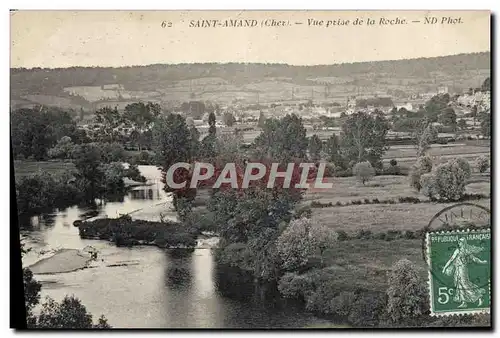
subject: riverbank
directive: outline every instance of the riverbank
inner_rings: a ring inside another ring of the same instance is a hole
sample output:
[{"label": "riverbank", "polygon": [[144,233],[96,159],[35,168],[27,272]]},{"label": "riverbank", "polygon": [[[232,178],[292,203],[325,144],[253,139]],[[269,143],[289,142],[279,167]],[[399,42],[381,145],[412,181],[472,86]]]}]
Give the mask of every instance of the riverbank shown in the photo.
[{"label": "riverbank", "polygon": [[43,259],[27,267],[35,274],[53,274],[71,272],[85,268],[90,261],[92,260],[90,254],[81,252],[80,250],[72,249],[62,249],[51,256]]}]

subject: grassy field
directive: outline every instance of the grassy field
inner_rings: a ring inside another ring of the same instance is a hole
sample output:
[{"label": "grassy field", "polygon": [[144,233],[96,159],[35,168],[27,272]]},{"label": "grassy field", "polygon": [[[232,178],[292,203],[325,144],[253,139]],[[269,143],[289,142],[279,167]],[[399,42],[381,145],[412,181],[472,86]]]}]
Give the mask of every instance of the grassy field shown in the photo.
[{"label": "grassy field", "polygon": [[[325,179],[334,185],[331,189],[312,190],[307,191],[304,197],[305,202],[315,201],[323,203],[333,203],[340,202],[344,203],[348,201],[378,198],[380,200],[396,199],[399,197],[409,197],[407,196],[417,197],[422,200],[429,200],[426,196],[416,191],[409,186],[407,176],[376,176],[370,181],[364,185],[356,181],[356,177],[330,177]],[[480,193],[488,195],[490,192],[490,182],[478,182],[467,185],[466,192],[478,194]],[[475,174],[471,180],[480,180],[489,181],[489,175],[483,175]]]},{"label": "grassy field", "polygon": [[40,172],[61,173],[75,170],[74,164],[70,162],[54,161],[20,161],[16,160],[14,163],[14,174],[16,178],[26,176]]},{"label": "grassy field", "polygon": [[368,240],[360,240],[339,241],[331,251],[325,253],[325,262],[330,266],[329,269],[335,269],[335,284],[341,289],[350,290],[359,288],[367,290],[380,291],[385,292],[387,288],[387,274],[394,263],[401,259],[405,258],[414,262],[422,279],[427,279],[427,268],[422,256],[421,246],[422,244],[421,240],[398,240],[388,241],[372,239]]},{"label": "grassy field", "polygon": [[[380,232],[390,230],[419,230],[425,227],[434,215],[444,208],[456,203],[422,203],[418,204],[403,203],[399,204],[389,204],[353,205],[340,207],[318,208],[313,208],[312,214],[312,218],[316,223],[323,224],[335,230],[342,230],[348,233],[354,233],[360,230],[369,230],[373,232]],[[473,203],[485,206],[489,208],[491,203],[490,199],[482,199]]]}]

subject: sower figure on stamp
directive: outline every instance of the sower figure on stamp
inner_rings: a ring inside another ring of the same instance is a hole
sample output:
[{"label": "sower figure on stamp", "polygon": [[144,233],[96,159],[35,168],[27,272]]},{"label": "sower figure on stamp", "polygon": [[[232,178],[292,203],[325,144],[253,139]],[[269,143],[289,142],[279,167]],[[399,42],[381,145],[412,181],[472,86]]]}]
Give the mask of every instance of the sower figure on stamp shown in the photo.
[{"label": "sower figure on stamp", "polygon": [[473,255],[482,251],[482,248],[467,244],[466,238],[460,238],[458,241],[458,247],[442,269],[443,274],[454,277],[455,293],[453,300],[456,302],[462,303],[457,308],[463,308],[467,307],[467,303],[473,303],[478,302],[478,306],[481,306],[483,302],[483,296],[486,292],[484,288],[481,288],[470,281],[468,271],[467,265],[472,262],[480,264],[487,264],[487,260],[482,260]]}]

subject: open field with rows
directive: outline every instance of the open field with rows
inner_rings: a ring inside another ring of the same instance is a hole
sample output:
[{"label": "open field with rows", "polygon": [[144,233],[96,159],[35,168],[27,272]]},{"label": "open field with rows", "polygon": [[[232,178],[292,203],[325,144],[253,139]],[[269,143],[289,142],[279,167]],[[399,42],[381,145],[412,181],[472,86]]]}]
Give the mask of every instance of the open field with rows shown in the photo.
[{"label": "open field with rows", "polygon": [[[456,203],[422,203],[418,204],[406,203],[400,203],[398,204],[381,204],[359,205],[353,205],[338,207],[313,208],[312,213],[312,217],[315,222],[325,225],[335,230],[341,230],[350,233],[355,233],[360,230],[369,230],[373,232],[380,232],[390,230],[410,230],[414,231],[419,230],[426,226],[433,216],[446,207]],[[475,202],[474,203],[490,208],[491,199],[483,199]]]}]

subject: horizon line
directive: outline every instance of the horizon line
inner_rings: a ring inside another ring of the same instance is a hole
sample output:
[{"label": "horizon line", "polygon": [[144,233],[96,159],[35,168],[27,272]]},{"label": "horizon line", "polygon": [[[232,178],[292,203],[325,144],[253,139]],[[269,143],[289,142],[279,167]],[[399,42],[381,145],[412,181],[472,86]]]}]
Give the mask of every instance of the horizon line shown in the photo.
[{"label": "horizon line", "polygon": [[326,64],[297,64],[273,62],[241,62],[229,61],[219,62],[215,61],[197,62],[167,63],[160,63],[140,64],[116,66],[102,66],[96,65],[78,66],[56,67],[42,67],[38,66],[28,67],[10,67],[10,70],[59,70],[75,68],[107,68],[111,69],[132,68],[158,66],[168,66],[191,65],[202,65],[219,64],[226,65],[230,64],[247,65],[251,64],[254,65],[277,65],[297,67],[320,67],[325,66],[348,65],[377,62],[394,62],[408,60],[432,59],[456,56],[487,53],[491,54],[491,50],[485,50],[487,51],[470,52],[466,53],[466,52],[455,54],[450,54],[434,56],[394,59],[375,60],[367,61],[345,62]]}]

